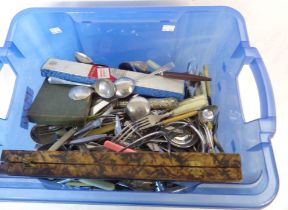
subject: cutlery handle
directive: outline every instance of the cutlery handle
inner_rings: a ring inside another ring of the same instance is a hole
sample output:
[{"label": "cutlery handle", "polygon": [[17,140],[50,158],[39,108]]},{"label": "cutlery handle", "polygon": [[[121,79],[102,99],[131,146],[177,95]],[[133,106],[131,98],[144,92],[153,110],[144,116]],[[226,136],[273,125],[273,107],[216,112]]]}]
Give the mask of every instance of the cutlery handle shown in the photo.
[{"label": "cutlery handle", "polygon": [[65,85],[69,85],[82,86],[91,87],[91,85],[84,84],[75,82],[73,82],[66,80],[54,77],[49,77],[48,79],[48,83],[51,84]]},{"label": "cutlery handle", "polygon": [[142,77],[138,78],[135,82],[138,82],[140,80],[146,79],[156,76],[154,75],[165,73],[163,72],[168,71],[175,67],[175,64],[172,62],[170,62],[168,63],[156,70]]},{"label": "cutlery handle", "polygon": [[56,151],[67,141],[76,133],[77,129],[78,128],[72,128],[67,132],[58,140],[47,150],[49,151]]},{"label": "cutlery handle", "polygon": [[100,134],[105,134],[105,133],[113,131],[115,127],[115,123],[111,123],[111,124],[106,125],[100,128],[94,129],[90,131],[85,135],[87,136],[95,135]]},{"label": "cutlery handle", "polygon": [[[166,110],[164,109],[170,110],[177,107],[179,104],[178,100],[174,98],[152,98],[148,99],[149,103],[150,103],[151,109],[155,109]],[[129,101],[123,100],[121,100],[116,103],[116,107],[121,108],[125,108],[127,106],[128,102]]]},{"label": "cutlery handle", "polygon": [[79,182],[83,183],[89,186],[93,186],[101,189],[108,190],[113,190],[115,189],[115,185],[113,183],[102,180],[92,179],[79,179]]},{"label": "cutlery handle", "polygon": [[207,98],[203,98],[199,99],[197,98],[196,100],[190,99],[191,100],[190,103],[180,104],[180,106],[172,110],[172,116],[175,116],[187,113],[188,112],[195,111],[200,109],[208,105],[208,101]]},{"label": "cutlery handle", "polygon": [[177,121],[181,120],[197,115],[198,112],[196,111],[191,111],[193,112],[189,112],[181,115],[174,116],[176,117],[172,117],[162,121],[161,124],[167,125],[167,124]]},{"label": "cutlery handle", "polygon": [[[209,85],[211,85],[209,81],[207,81],[205,82],[206,86],[207,96],[210,97],[211,95],[211,86]],[[209,77],[209,74],[208,65],[204,65],[203,70],[203,72],[204,76]]]},{"label": "cutlery handle", "polygon": [[185,73],[168,72],[163,72],[161,75],[166,78],[176,79],[189,81],[193,82],[204,81],[211,81],[211,78],[203,76],[196,75]]},{"label": "cutlery handle", "polygon": [[202,94],[200,95],[194,96],[190,98],[184,99],[183,101],[179,102],[179,106],[178,107],[188,104],[195,103],[197,101],[207,101],[208,103],[206,95]]},{"label": "cutlery handle", "polygon": [[[124,147],[118,144],[112,142],[108,140],[107,139],[104,143],[104,147],[108,149],[113,151],[118,152],[124,149]],[[127,148],[122,152],[126,153],[125,152],[131,153],[129,152],[136,152],[136,151],[132,149]]]}]

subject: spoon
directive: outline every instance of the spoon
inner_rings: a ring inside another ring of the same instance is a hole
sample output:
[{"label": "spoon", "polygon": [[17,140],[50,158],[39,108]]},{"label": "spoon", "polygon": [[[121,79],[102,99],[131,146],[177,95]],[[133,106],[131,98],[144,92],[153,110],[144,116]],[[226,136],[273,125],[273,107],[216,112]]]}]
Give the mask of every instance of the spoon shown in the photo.
[{"label": "spoon", "polygon": [[126,77],[122,77],[118,79],[114,82],[114,84],[116,88],[116,93],[115,93],[117,98],[123,98],[127,97],[132,94],[135,88],[135,81],[133,79]]},{"label": "spoon", "polygon": [[198,118],[201,123],[213,123],[215,119],[215,118],[217,115],[217,107],[212,105],[208,106],[207,106],[204,108],[199,112],[198,113]]},{"label": "spoon", "polygon": [[198,119],[202,126],[205,134],[209,152],[214,152],[214,143],[212,130],[214,125],[217,114],[217,106],[208,106],[203,109],[203,110],[198,112]]},{"label": "spoon", "polygon": [[[168,130],[169,130],[169,134],[171,142],[172,145],[179,148],[187,148],[191,147],[197,143],[197,140],[193,134],[193,131],[195,130],[189,130],[192,129],[188,126],[188,122],[187,124],[180,122],[176,122],[169,124],[169,126],[165,128]],[[186,129],[183,128],[186,127]],[[181,128],[183,129],[178,129]],[[179,126],[180,124],[180,128]]]},{"label": "spoon", "polygon": [[90,64],[99,66],[108,67],[107,65],[95,63],[94,62],[92,59],[92,58],[85,54],[81,52],[75,52],[74,55],[75,58],[78,62],[86,64]]},{"label": "spoon", "polygon": [[182,137],[182,138],[174,134],[169,136],[171,144],[176,147],[181,148],[187,148],[191,147],[197,143],[195,140],[193,133],[197,135],[201,143],[201,152],[205,152],[205,144],[206,142],[202,134],[193,124],[181,121],[175,121],[177,122],[173,122],[167,125],[166,129],[170,132],[177,131],[177,128],[172,128],[175,126],[183,126],[188,128],[189,129],[190,129],[189,135],[183,138],[183,134]]},{"label": "spoon", "polygon": [[76,86],[72,88],[69,91],[68,95],[70,99],[75,100],[82,100],[88,98],[93,92],[94,91],[90,88],[85,86]]},{"label": "spoon", "polygon": [[126,110],[127,115],[129,116],[132,121],[136,121],[144,117],[150,113],[151,109],[149,101],[145,98],[143,97],[138,96],[131,98],[127,105]]},{"label": "spoon", "polygon": [[92,89],[86,86],[76,86],[70,89],[68,94],[70,99],[75,100],[82,100],[87,98],[88,97],[95,91],[97,94],[103,98],[108,99],[112,98],[115,95],[116,89],[115,85],[110,80],[106,79],[98,79],[96,83],[96,84],[89,86],[91,87],[95,90],[93,91]]},{"label": "spoon", "polygon": [[145,74],[145,75],[140,77],[135,80],[126,77],[122,77],[116,80],[114,83],[116,87],[116,97],[119,98],[124,98],[132,94],[135,88],[136,84],[142,80],[150,78],[158,74],[162,73],[171,69],[175,66],[173,62],[171,62],[159,68],[153,72],[149,74]]},{"label": "spoon", "polygon": [[[135,80],[125,77],[120,78],[115,81],[115,83],[107,79],[98,79],[95,85],[89,85],[67,81],[60,79],[52,77],[48,78],[48,82],[51,84],[60,84],[77,85],[81,85],[80,87],[76,87],[72,88],[69,92],[69,97],[74,100],[82,100],[90,96],[93,91],[89,87],[93,87],[97,94],[103,98],[109,99],[116,95],[117,98],[124,98],[132,94],[135,88],[136,83],[141,80],[146,79],[152,77],[157,74],[162,73],[174,67],[175,66],[173,62],[170,62],[151,73],[147,75],[141,77]],[[82,53],[76,51],[75,56],[77,60],[83,63],[91,61],[88,59],[85,60],[86,57],[90,58]],[[93,63],[92,59],[91,60]]]},{"label": "spoon", "polygon": [[93,85],[93,87],[96,93],[103,98],[104,98],[108,99],[113,97],[114,96],[116,92],[116,88],[113,82],[107,79],[98,79],[95,85]]},{"label": "spoon", "polygon": [[87,64],[93,64],[93,61],[90,57],[83,53],[79,52],[75,52],[74,55],[76,60],[79,62]]},{"label": "spoon", "polygon": [[[84,84],[80,83],[72,82],[65,80],[53,77],[49,77],[48,80],[49,84],[70,85],[79,86],[79,88],[75,87],[73,87],[73,91],[71,88],[71,99],[76,100],[82,100],[77,97],[74,95],[79,93],[77,92],[80,92],[86,96],[85,98],[83,95],[83,99],[87,98],[93,91],[88,89],[90,88],[94,88],[96,93],[98,93],[101,97],[106,98],[110,98],[114,96],[113,92],[116,92],[116,97],[119,98],[124,98],[130,95],[133,91],[135,87],[135,85],[134,80],[124,77],[119,79],[115,81],[115,85],[109,80],[101,81],[105,79],[99,79],[98,79],[97,83],[93,85]],[[105,87],[108,87],[106,91],[105,92]],[[88,88],[82,88],[83,86],[87,87]]]},{"label": "spoon", "polygon": [[31,129],[31,133],[30,134],[33,141],[39,144],[44,145],[54,143],[59,137],[62,130],[63,132],[63,128],[59,126],[40,125],[36,125]]}]

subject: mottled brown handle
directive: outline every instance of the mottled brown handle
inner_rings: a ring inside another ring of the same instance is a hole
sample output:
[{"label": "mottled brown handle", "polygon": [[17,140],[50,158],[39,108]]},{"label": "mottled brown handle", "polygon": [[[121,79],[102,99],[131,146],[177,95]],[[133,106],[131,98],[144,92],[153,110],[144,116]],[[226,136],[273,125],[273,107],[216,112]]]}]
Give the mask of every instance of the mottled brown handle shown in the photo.
[{"label": "mottled brown handle", "polygon": [[172,153],[170,154],[166,153],[144,152],[129,153],[107,152],[91,151],[88,153],[80,151],[27,151],[7,150],[3,150],[1,158],[2,161],[7,162],[19,163],[28,162],[43,164],[53,163],[62,164],[80,164],[109,165],[113,165],[148,166],[179,166],[192,167],[237,168],[241,167],[240,154],[233,154],[221,153],[217,154],[209,153],[196,153],[188,152]]},{"label": "mottled brown handle", "polygon": [[187,181],[224,182],[239,181],[242,179],[240,154],[229,154],[221,153],[217,154],[205,153],[166,153],[140,152],[128,153],[102,152],[61,151],[10,151],[4,150],[1,157],[2,163],[0,168],[5,173],[9,175],[21,176],[52,177],[63,178],[61,177],[74,178],[105,179],[130,179],[153,180],[172,180]]},{"label": "mottled brown handle", "polygon": [[211,78],[203,76],[188,74],[189,73],[184,73],[168,72],[163,72],[162,75],[163,77],[168,78],[183,80],[194,82],[205,81],[211,81]]},{"label": "mottled brown handle", "polygon": [[216,182],[239,182],[242,178],[241,168],[217,168],[185,167],[162,167],[140,166],[136,167],[132,166],[96,165],[83,165],[43,164],[36,164],[26,165],[19,163],[5,163],[6,171],[7,175],[18,176],[49,177],[58,178],[75,178],[98,179],[128,179],[151,180],[157,180],[186,181]]}]

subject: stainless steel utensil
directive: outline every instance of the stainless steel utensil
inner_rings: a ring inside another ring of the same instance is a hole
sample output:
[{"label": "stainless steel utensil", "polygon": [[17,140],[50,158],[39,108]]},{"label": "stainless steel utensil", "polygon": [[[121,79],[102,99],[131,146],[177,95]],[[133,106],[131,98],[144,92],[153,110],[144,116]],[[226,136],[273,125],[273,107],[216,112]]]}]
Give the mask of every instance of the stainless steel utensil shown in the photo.
[{"label": "stainless steel utensil", "polygon": [[[160,110],[170,110],[176,108],[179,104],[178,100],[175,98],[148,98],[150,99],[146,99],[149,101],[151,109]],[[119,100],[121,101],[117,101],[116,106],[117,107],[121,108],[125,108],[127,105],[129,101],[125,100]]]},{"label": "stainless steel utensil", "polygon": [[104,118],[105,118],[105,116],[109,115],[113,109],[112,105],[111,107],[108,108],[102,115],[102,117],[95,120],[89,122],[81,129],[77,131],[74,135],[75,136],[79,135],[95,128],[100,127],[102,123]]},{"label": "stainless steel utensil", "polygon": [[134,80],[127,77],[122,77],[118,79],[114,82],[114,84],[116,87],[116,97],[119,98],[123,98],[127,97],[132,94],[135,88],[135,82]]},{"label": "stainless steel utensil", "polygon": [[67,132],[59,139],[47,150],[49,151],[56,151],[67,141],[73,136],[77,129],[77,127],[74,127],[72,128]]},{"label": "stainless steel utensil", "polygon": [[213,124],[217,115],[217,107],[215,106],[208,106],[198,112],[198,119],[204,131],[208,147],[208,151],[210,152],[214,152],[214,148],[213,131]]},{"label": "stainless steel utensil", "polygon": [[75,139],[69,142],[70,146],[72,144],[77,144],[88,143],[88,142],[97,140],[102,139],[108,136],[106,135],[108,134],[97,134],[99,135],[94,135],[90,136],[77,139]]},{"label": "stainless steel utensil", "polygon": [[94,115],[97,113],[109,104],[111,104],[107,101],[102,99],[98,99],[100,100],[97,100],[97,103],[91,107],[90,114],[91,115],[93,116]]},{"label": "stainless steel utensil", "polygon": [[92,58],[85,54],[81,52],[75,52],[74,55],[75,58],[78,62],[88,64],[100,66],[107,67],[106,65],[95,63]]},{"label": "stainless steel utensil", "polygon": [[36,125],[31,129],[31,133],[30,134],[33,141],[39,144],[46,145],[44,144],[49,144],[53,143],[60,137],[59,132],[64,130],[63,129],[62,126],[58,126],[40,125]]},{"label": "stainless steel utensil", "polygon": [[132,122],[127,121],[125,124],[124,130],[123,128],[121,132],[122,133],[120,133],[113,138],[112,141],[118,142],[122,142],[126,140],[128,138],[133,134],[136,133],[136,128],[137,130],[136,126],[131,123]]},{"label": "stainless steel utensil", "polygon": [[67,80],[61,79],[54,77],[48,77],[48,83],[51,84],[66,85],[80,86],[93,87],[90,85],[81,83],[73,82]]},{"label": "stainless steel utensil", "polygon": [[127,114],[132,121],[137,121],[137,120],[142,118],[150,113],[151,109],[149,101],[145,98],[143,97],[137,96],[130,99],[130,100],[128,104],[127,103],[126,112]]},{"label": "stainless steel utensil", "polygon": [[112,81],[111,81],[107,79],[98,79],[93,87],[96,93],[103,98],[109,99],[113,97],[114,96],[116,92],[116,88]]},{"label": "stainless steel utensil", "polygon": [[172,62],[170,62],[168,63],[163,66],[162,66],[154,71],[144,76],[142,76],[134,81],[137,83],[138,81],[150,78],[158,74],[162,74],[161,73],[171,70],[174,66],[175,68],[175,64]]},{"label": "stainless steel utensil", "polygon": [[[201,152],[205,152],[206,150],[206,145],[207,145],[205,137],[202,132],[201,129],[196,128],[196,126],[194,126],[191,120],[186,120],[184,121],[177,121],[167,124],[164,128],[164,129],[169,137],[171,144],[172,145],[179,148],[186,148],[193,147],[199,140],[201,147],[199,151]],[[179,133],[183,133],[185,136],[185,132],[184,131],[180,132],[180,130],[184,129],[190,129],[191,137],[191,139],[190,140],[186,138],[181,139],[179,138],[174,138],[178,136],[172,133],[177,132],[178,132],[177,127],[174,126],[180,126],[179,128]],[[197,135],[193,137],[192,134]],[[197,137],[196,140],[195,139],[195,137]],[[196,141],[197,139],[197,142],[194,141]]]},{"label": "stainless steel utensil", "polygon": [[82,100],[90,96],[93,92],[93,90],[91,88],[83,86],[76,86],[72,88],[69,91],[68,95],[70,99],[75,100]]},{"label": "stainless steel utensil", "polygon": [[167,114],[159,115],[152,115],[154,114],[148,115],[138,120],[137,121],[138,129],[141,130],[142,130],[153,127],[154,126],[158,123],[163,119],[168,117],[171,116],[171,113],[165,113]]},{"label": "stainless steel utensil", "polygon": [[124,98],[130,95],[133,91],[136,85],[136,83],[140,81],[141,80],[147,79],[153,77],[154,75],[162,73],[171,69],[175,66],[173,62],[171,62],[159,68],[153,72],[141,77],[134,80],[126,77],[122,77],[116,80],[114,83],[116,87],[116,96],[119,98]]},{"label": "stainless steel utensil", "polygon": [[[71,85],[75,85],[69,92],[69,97],[74,100],[82,100],[88,97],[95,91],[97,94],[103,98],[109,99],[113,97],[115,95],[116,89],[116,88],[112,81],[111,81],[107,79],[98,79],[96,83],[97,84],[90,85],[79,83],[69,81],[56,78],[52,77],[48,77],[48,82],[51,84]],[[93,87],[94,91],[91,89]],[[123,89],[122,92],[123,94]]]},{"label": "stainless steel utensil", "polygon": [[127,145],[120,151],[118,152],[121,152],[127,149],[127,148],[131,148],[130,149],[134,147],[139,146],[150,141],[151,139],[152,141],[151,137],[163,136],[168,144],[168,153],[170,153],[171,147],[171,141],[169,137],[166,132],[162,131],[155,131],[157,132],[153,132],[141,137],[141,138],[138,139]]},{"label": "stainless steel utensil", "polygon": [[122,129],[120,119],[118,115],[116,115],[115,118],[115,125],[114,132],[115,136],[119,135],[122,131]]},{"label": "stainless steel utensil", "polygon": [[[196,127],[189,123],[181,121],[177,121],[179,122],[174,122],[167,125],[165,128],[168,132],[169,137],[171,140],[171,144],[176,147],[181,148],[189,148],[195,145],[198,141],[198,139],[200,139],[202,147],[202,151],[204,151],[205,147],[205,142],[202,135],[201,134]],[[180,127],[176,128],[178,127],[176,126],[182,126]],[[197,136],[199,138],[194,138]]]},{"label": "stainless steel utensil", "polygon": [[93,61],[90,57],[83,53],[79,52],[75,52],[74,55],[77,61],[82,63],[89,64],[93,64]]}]

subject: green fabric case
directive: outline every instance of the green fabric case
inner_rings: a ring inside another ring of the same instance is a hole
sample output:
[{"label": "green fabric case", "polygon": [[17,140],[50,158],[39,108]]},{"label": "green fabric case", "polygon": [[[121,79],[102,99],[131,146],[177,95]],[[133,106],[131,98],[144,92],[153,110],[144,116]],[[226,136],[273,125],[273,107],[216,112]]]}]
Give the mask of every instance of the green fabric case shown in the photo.
[{"label": "green fabric case", "polygon": [[88,115],[90,109],[91,101],[91,96],[83,100],[75,101],[68,97],[68,91],[74,86],[62,85],[56,85],[50,84],[45,80],[34,101],[28,112],[28,117],[31,122],[39,124],[54,125],[80,125],[84,123]]}]

